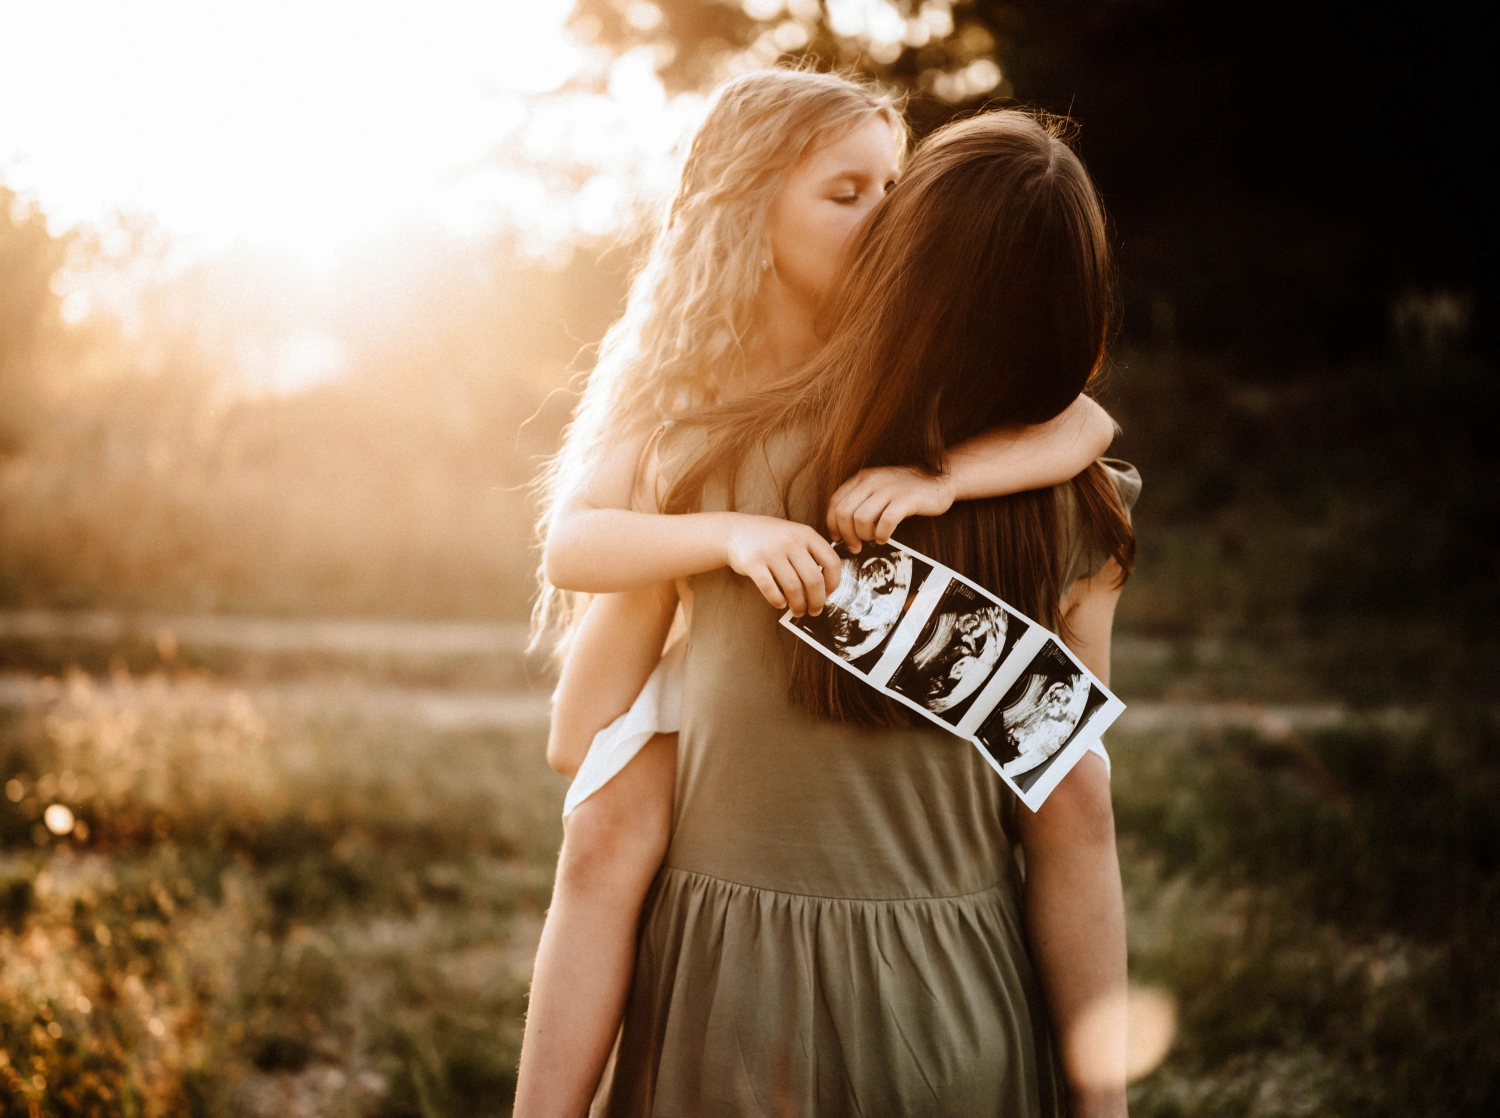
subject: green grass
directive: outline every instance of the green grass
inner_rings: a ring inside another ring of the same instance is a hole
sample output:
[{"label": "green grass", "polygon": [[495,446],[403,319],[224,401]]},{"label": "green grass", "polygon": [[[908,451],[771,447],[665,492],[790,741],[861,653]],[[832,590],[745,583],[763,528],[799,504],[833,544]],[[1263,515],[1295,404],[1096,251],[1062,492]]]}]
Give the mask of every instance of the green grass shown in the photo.
[{"label": "green grass", "polygon": [[[543,766],[539,734],[436,733],[416,723],[375,725],[356,719],[262,714],[249,697],[200,679],[135,689],[125,704],[76,676],[44,710],[6,715],[0,730],[0,768],[19,800],[0,799],[0,1037],[4,1050],[0,1114],[376,1115],[497,1114],[509,1109],[530,965],[559,839],[560,782]],[[52,800],[69,803],[88,836],[57,838],[38,820]]]},{"label": "green grass", "polygon": [[1489,1115],[1500,1106],[1500,832],[1500,734],[1489,714],[1471,714],[1401,733],[1356,723],[1302,740],[1270,740],[1243,733],[1115,742],[1116,800],[1129,904],[1133,976],[1174,990],[1179,1001],[1180,1032],[1165,1066],[1133,1088],[1133,1115]]},{"label": "green grass", "polygon": [[[140,677],[118,692],[74,673],[31,710],[0,716],[0,851],[0,1115],[477,1115],[506,1113],[513,1088],[529,963],[549,893],[562,783],[543,766],[540,733],[440,732],[413,718],[291,705],[219,677],[184,671]],[[1169,991],[1180,1025],[1167,1060],[1131,1089],[1136,1118],[1301,1115],[1480,1115],[1500,1109],[1500,811],[1500,733],[1489,713],[1452,714],[1399,729],[1361,718],[1304,739],[1189,730],[1111,739],[1134,981]],[[41,821],[48,803],[67,803],[86,832],[59,839]]]}]

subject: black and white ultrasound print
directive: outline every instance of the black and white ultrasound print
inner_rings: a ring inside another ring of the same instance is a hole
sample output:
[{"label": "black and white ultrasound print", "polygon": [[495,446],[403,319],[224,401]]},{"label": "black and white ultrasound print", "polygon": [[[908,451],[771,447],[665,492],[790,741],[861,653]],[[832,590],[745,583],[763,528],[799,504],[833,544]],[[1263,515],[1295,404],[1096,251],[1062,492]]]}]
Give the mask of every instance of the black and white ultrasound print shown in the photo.
[{"label": "black and white ultrasound print", "polygon": [[864,682],[972,743],[1024,804],[1034,812],[1089,747],[1125,708],[1063,645],[1055,635],[956,572],[894,541],[888,544],[866,544],[857,556],[836,544],[842,565],[840,581],[820,617],[782,615],[781,624]]},{"label": "black and white ultrasound print", "polygon": [[1062,752],[1105,702],[1106,695],[1054,639],[1048,639],[978,730],[978,739],[1002,772],[1024,786],[1035,781]]},{"label": "black and white ultrasound print", "polygon": [[867,674],[879,658],[926,579],[932,575],[933,565],[914,553],[890,544],[865,543],[858,554],[850,554],[841,542],[834,547],[842,562],[839,585],[828,597],[824,610],[817,616],[805,615],[786,622],[813,642],[861,674]]},{"label": "black and white ultrasound print", "polygon": [[891,677],[888,687],[956,726],[1026,624],[995,601],[962,582],[954,580],[947,586],[909,653]]}]

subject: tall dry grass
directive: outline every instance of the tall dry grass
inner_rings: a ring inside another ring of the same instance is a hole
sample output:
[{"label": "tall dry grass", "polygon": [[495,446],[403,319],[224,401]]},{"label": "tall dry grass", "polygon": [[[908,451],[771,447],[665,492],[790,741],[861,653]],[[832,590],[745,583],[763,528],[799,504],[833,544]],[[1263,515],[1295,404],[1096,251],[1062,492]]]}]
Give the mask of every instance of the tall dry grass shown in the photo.
[{"label": "tall dry grass", "polygon": [[0,467],[0,597],[11,603],[277,613],[524,617],[530,569],[523,461],[508,423],[455,418],[431,392],[397,400],[356,385],[327,386],[293,398],[221,401],[205,385],[185,378],[163,377],[103,385],[51,422],[44,439]]},{"label": "tall dry grass", "polygon": [[112,687],[77,673],[48,684],[30,709],[0,713],[0,1018],[0,1114],[381,1115],[499,1113],[512,1091],[526,984],[559,834],[560,783],[542,763],[540,734],[434,730],[419,718],[279,705],[270,698],[195,674],[118,680]]}]

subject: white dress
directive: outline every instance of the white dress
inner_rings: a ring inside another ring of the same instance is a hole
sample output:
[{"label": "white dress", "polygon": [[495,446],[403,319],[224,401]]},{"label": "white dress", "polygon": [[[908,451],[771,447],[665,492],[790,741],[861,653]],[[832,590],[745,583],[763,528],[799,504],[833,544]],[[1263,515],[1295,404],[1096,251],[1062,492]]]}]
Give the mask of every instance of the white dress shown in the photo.
[{"label": "white dress", "polygon": [[685,641],[679,639],[668,647],[629,710],[596,735],[566,794],[563,812],[565,818],[581,803],[601,788],[630,762],[651,737],[658,733],[675,733],[680,729]]}]

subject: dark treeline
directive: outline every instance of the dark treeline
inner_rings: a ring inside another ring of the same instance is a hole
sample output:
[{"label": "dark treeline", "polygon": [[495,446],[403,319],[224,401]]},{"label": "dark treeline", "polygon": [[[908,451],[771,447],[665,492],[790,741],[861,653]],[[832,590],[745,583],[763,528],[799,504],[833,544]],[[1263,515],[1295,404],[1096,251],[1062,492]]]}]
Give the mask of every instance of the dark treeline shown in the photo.
[{"label": "dark treeline", "polygon": [[[1078,145],[1105,194],[1117,235],[1121,304],[1114,367],[1102,393],[1126,429],[1117,451],[1141,464],[1149,485],[1140,513],[1145,549],[1138,590],[1126,600],[1127,622],[1168,633],[1227,632],[1277,641],[1300,636],[1391,658],[1380,679],[1425,688],[1487,640],[1500,566],[1500,491],[1496,484],[1496,221],[1486,169],[1494,163],[1493,86],[1473,8],[1451,2],[1417,8],[1385,2],[1271,3],[1243,9],[1173,0],[979,0],[953,6],[954,33],[883,63],[822,20],[805,53],[825,64],[860,67],[911,89],[910,115],[919,133],[986,104],[1018,104],[1070,115],[1079,125]],[[608,0],[584,0],[577,18],[617,45],[670,39],[677,50],[668,74],[684,85],[700,83],[717,51],[753,43],[766,29],[730,6],[667,0],[661,26],[635,32]],[[983,56],[999,61],[1005,80],[986,96],[951,102],[935,97],[933,76]],[[1348,679],[1373,670],[1364,657],[1333,654],[1333,676]]]},{"label": "dark treeline", "polygon": [[[820,64],[863,69],[910,91],[909,115],[919,134],[985,105],[1030,105],[1074,118],[1080,147],[1106,198],[1118,242],[1120,307],[1112,367],[1098,390],[1125,428],[1116,452],[1140,464],[1148,483],[1140,510],[1143,558],[1122,619],[1129,628],[1174,637],[1227,636],[1320,650],[1326,682],[1378,694],[1399,683],[1420,691],[1464,665],[1483,667],[1500,657],[1487,625],[1500,603],[1500,492],[1491,430],[1497,425],[1495,215],[1485,177],[1496,145],[1481,31],[1464,6],[1277,2],[1243,11],[1176,0],[1043,0],[898,3],[936,28],[926,44],[878,49],[812,0],[794,0],[760,21],[719,0],[578,0],[574,30],[615,51],[652,46],[670,89],[707,89],[729,53],[777,57],[776,33],[791,30]],[[146,388],[137,424],[79,369],[144,363],[140,354],[100,356],[104,326],[63,327],[53,279],[70,245],[0,187],[0,460],[10,479],[0,493],[0,601],[10,604],[130,605],[233,610],[524,616],[530,562],[523,525],[508,523],[502,564],[494,541],[431,531],[419,562],[392,485],[412,489],[411,509],[442,508],[398,462],[431,465],[432,493],[516,493],[503,515],[517,521],[523,483],[567,415],[566,367],[581,368],[620,303],[633,249],[579,249],[564,272],[517,259],[507,244],[434,249],[441,267],[376,249],[326,317],[351,343],[349,378],[298,397],[219,406],[207,374],[233,357],[152,343],[202,389],[205,429],[247,423],[260,433],[214,484],[266,509],[223,517],[223,530],[192,527],[225,501],[200,485],[203,455],[234,440],[187,439],[151,401],[167,382]],[[310,460],[331,480],[323,498],[270,479],[280,470],[305,479]],[[370,466],[370,449],[406,441],[390,480]],[[318,409],[352,417],[347,440],[330,440]],[[983,90],[955,90],[951,75],[989,66]],[[346,526],[318,514],[325,502],[349,509]],[[253,578],[239,572],[246,554],[262,559]],[[476,517],[431,514],[444,525]]]},{"label": "dark treeline", "polygon": [[1369,620],[1437,623],[1445,632],[1486,640],[1500,562],[1493,428],[1496,418],[1496,221],[1485,179],[1497,142],[1485,124],[1495,100],[1470,7],[1448,3],[1418,9],[1386,3],[1267,4],[1246,11],[1182,2],[1075,2],[976,5],[974,13],[996,28],[1016,100],[1072,114],[1081,124],[1080,146],[1108,198],[1120,245],[1122,371],[1108,393],[1127,428],[1120,452],[1139,460],[1156,485],[1143,513],[1149,526],[1198,527],[1221,566],[1241,569],[1247,620],[1265,635],[1284,632],[1290,621],[1325,632]]},{"label": "dark treeline", "polygon": [[976,6],[976,14],[1015,27],[1002,48],[1017,100],[1072,114],[1082,123],[1081,147],[1105,191],[1121,238],[1127,336],[1144,341],[1169,333],[1186,346],[1243,353],[1272,376],[1295,377],[1309,361],[1339,362],[1389,353],[1393,307],[1405,293],[1450,289],[1472,302],[1473,350],[1493,358],[1497,338],[1483,327],[1494,319],[1496,219],[1485,168],[1494,163],[1496,133],[1484,123],[1495,100],[1471,6],[1341,2],[1264,4],[1244,11],[1194,3],[1067,1]]}]

